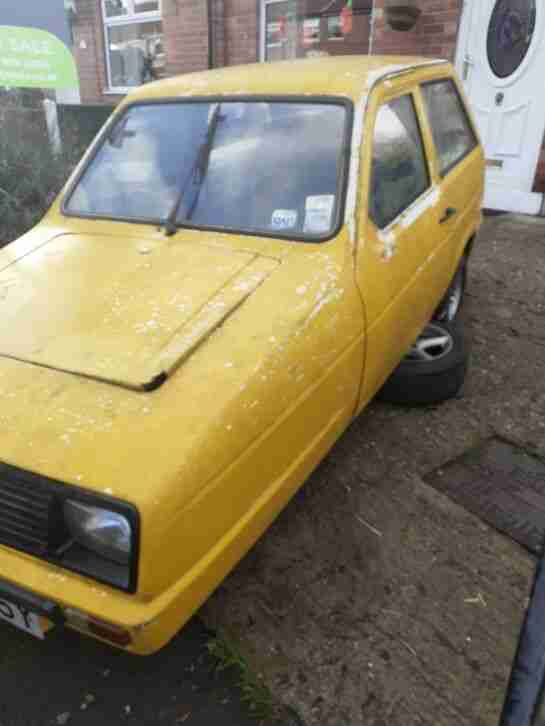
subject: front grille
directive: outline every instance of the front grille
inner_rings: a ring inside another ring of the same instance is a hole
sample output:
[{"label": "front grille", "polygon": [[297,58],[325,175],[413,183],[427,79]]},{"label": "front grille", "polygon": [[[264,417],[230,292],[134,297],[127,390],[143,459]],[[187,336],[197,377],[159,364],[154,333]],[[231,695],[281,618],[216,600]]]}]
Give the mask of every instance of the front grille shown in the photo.
[{"label": "front grille", "polygon": [[0,464],[0,543],[37,555],[46,555],[50,539],[50,524],[54,495],[38,482],[32,481],[22,472]]},{"label": "front grille", "polygon": [[[130,593],[136,592],[139,543],[139,518],[137,510],[130,504],[107,497],[102,497],[53,479],[0,462],[0,545],[24,552],[61,567]],[[68,529],[64,519],[64,504],[67,499],[116,512],[127,518],[131,527],[133,542],[132,558],[129,566],[118,564],[81,545]]]}]

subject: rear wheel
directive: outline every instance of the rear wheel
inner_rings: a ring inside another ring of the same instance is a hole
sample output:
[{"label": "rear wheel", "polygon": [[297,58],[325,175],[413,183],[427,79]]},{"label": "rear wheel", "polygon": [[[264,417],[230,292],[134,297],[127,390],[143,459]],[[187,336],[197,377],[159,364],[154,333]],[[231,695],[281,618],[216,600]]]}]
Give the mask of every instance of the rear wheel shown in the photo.
[{"label": "rear wheel", "polygon": [[439,403],[455,396],[459,391],[465,379],[468,357],[462,333],[458,326],[451,323],[433,321],[428,324],[407,355],[387,381],[377,396],[379,400],[402,405],[427,405]]}]

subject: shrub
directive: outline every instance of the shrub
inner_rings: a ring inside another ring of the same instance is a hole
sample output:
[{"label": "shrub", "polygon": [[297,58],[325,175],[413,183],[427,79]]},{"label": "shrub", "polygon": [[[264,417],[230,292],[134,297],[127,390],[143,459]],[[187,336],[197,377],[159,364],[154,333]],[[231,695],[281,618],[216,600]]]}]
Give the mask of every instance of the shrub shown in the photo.
[{"label": "shrub", "polygon": [[48,138],[42,102],[44,95],[40,92],[12,92],[0,94],[0,247],[22,235],[41,219],[62,187],[90,141],[112,109],[92,107],[87,111],[85,107],[68,108],[62,119],[67,138],[60,155],[52,154]]}]

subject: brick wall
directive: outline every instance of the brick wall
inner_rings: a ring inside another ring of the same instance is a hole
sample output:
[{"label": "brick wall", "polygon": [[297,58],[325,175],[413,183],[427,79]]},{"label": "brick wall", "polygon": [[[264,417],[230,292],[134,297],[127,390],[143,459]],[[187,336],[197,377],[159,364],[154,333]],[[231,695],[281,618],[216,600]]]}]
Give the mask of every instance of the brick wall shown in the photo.
[{"label": "brick wall", "polygon": [[[209,60],[207,14],[207,0],[163,0],[163,20],[164,42],[167,60],[166,72],[168,76],[207,69]],[[77,16],[74,25],[75,55],[80,77],[82,103],[113,103],[122,97],[109,94],[105,55],[105,41],[100,0],[77,0]],[[213,63],[215,67],[258,61],[258,0],[212,0]]]},{"label": "brick wall", "polygon": [[541,193],[545,193],[545,138],[543,144],[541,151],[541,155],[538,164],[534,186],[533,191]]},{"label": "brick wall", "polygon": [[78,0],[77,9],[77,15],[73,25],[74,43],[74,53],[79,74],[81,99],[83,103],[99,103],[104,102],[103,94],[104,84],[104,46],[102,34],[99,30],[97,15],[98,10],[98,3],[93,0]]},{"label": "brick wall", "polygon": [[207,18],[207,0],[164,0],[163,5],[163,28],[167,61],[167,76],[203,70],[208,68],[208,41]]},{"label": "brick wall", "polygon": [[445,58],[454,60],[459,22],[463,4],[463,0],[420,0],[420,6],[423,12],[413,29],[405,32],[395,31],[387,24],[385,14],[385,0],[375,0],[375,14],[373,40],[373,54],[403,54]]},{"label": "brick wall", "polygon": [[225,65],[233,65],[251,63],[259,60],[258,30],[259,26],[259,0],[224,0],[224,15],[225,23],[224,27],[225,39]]},{"label": "brick wall", "polygon": [[[163,20],[164,42],[167,60],[167,75],[203,70],[208,68],[208,45],[207,2],[203,0],[164,0],[163,5]],[[83,103],[114,103],[123,97],[108,93],[108,85],[105,52],[105,38],[100,0],[77,0],[77,17],[74,23],[74,51],[80,78],[80,90]],[[220,66],[225,64],[225,58],[223,35],[223,0],[213,0],[214,33],[216,45],[215,56],[215,65]]]},{"label": "brick wall", "polygon": [[[406,54],[446,57],[453,59],[462,0],[426,0],[424,13],[413,30],[408,32],[396,32],[387,25],[384,14],[385,0],[375,0],[375,21],[373,43],[373,53]],[[166,73],[170,75],[206,69],[209,59],[206,0],[163,0],[163,25],[167,62]],[[212,0],[213,48],[213,66],[218,67],[259,61],[260,0]],[[76,59],[80,74],[82,100],[89,103],[114,102],[118,97],[109,94],[106,73],[104,31],[99,0],[77,0],[78,13],[74,28]],[[350,36],[342,44],[332,41],[324,45],[323,50],[337,54],[355,52],[364,53],[368,50],[369,16],[354,12],[354,37],[358,43],[350,43]]]},{"label": "brick wall", "polygon": [[224,0],[213,0],[212,7],[212,33],[213,51],[212,64],[214,68],[226,66],[225,20],[225,11]]}]

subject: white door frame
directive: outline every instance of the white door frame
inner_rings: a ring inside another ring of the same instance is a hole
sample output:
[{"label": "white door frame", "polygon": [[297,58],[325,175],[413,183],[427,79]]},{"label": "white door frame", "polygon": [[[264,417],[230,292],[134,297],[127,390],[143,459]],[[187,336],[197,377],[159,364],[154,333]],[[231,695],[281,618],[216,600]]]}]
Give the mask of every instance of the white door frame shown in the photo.
[{"label": "white door frame", "polygon": [[[456,70],[464,83],[474,61],[470,53],[475,32],[483,32],[483,28],[474,19],[474,12],[480,9],[478,3],[473,0],[464,0],[459,27],[455,58]],[[531,192],[525,192],[513,189],[511,193],[514,208],[523,213],[534,215],[542,213],[545,206],[545,196],[539,193]],[[485,195],[485,202],[493,208],[501,208],[502,204],[501,198],[505,196],[505,191],[492,183],[488,183]],[[513,83],[527,68],[532,61],[540,42],[532,44],[528,54],[515,73],[502,84],[507,86]],[[544,9],[538,5],[537,12],[538,12],[537,21],[540,25],[536,31],[542,36],[545,31],[545,21],[543,23]],[[535,152],[534,177],[536,173],[542,146],[542,140]],[[494,78],[495,85],[502,85],[498,79]],[[486,71],[491,75],[490,69]]]},{"label": "white door frame", "polygon": [[260,53],[260,62],[266,62],[266,19],[267,15],[266,11],[268,6],[287,1],[285,0],[260,0],[260,4],[259,8],[260,12],[260,37],[259,41]]}]

